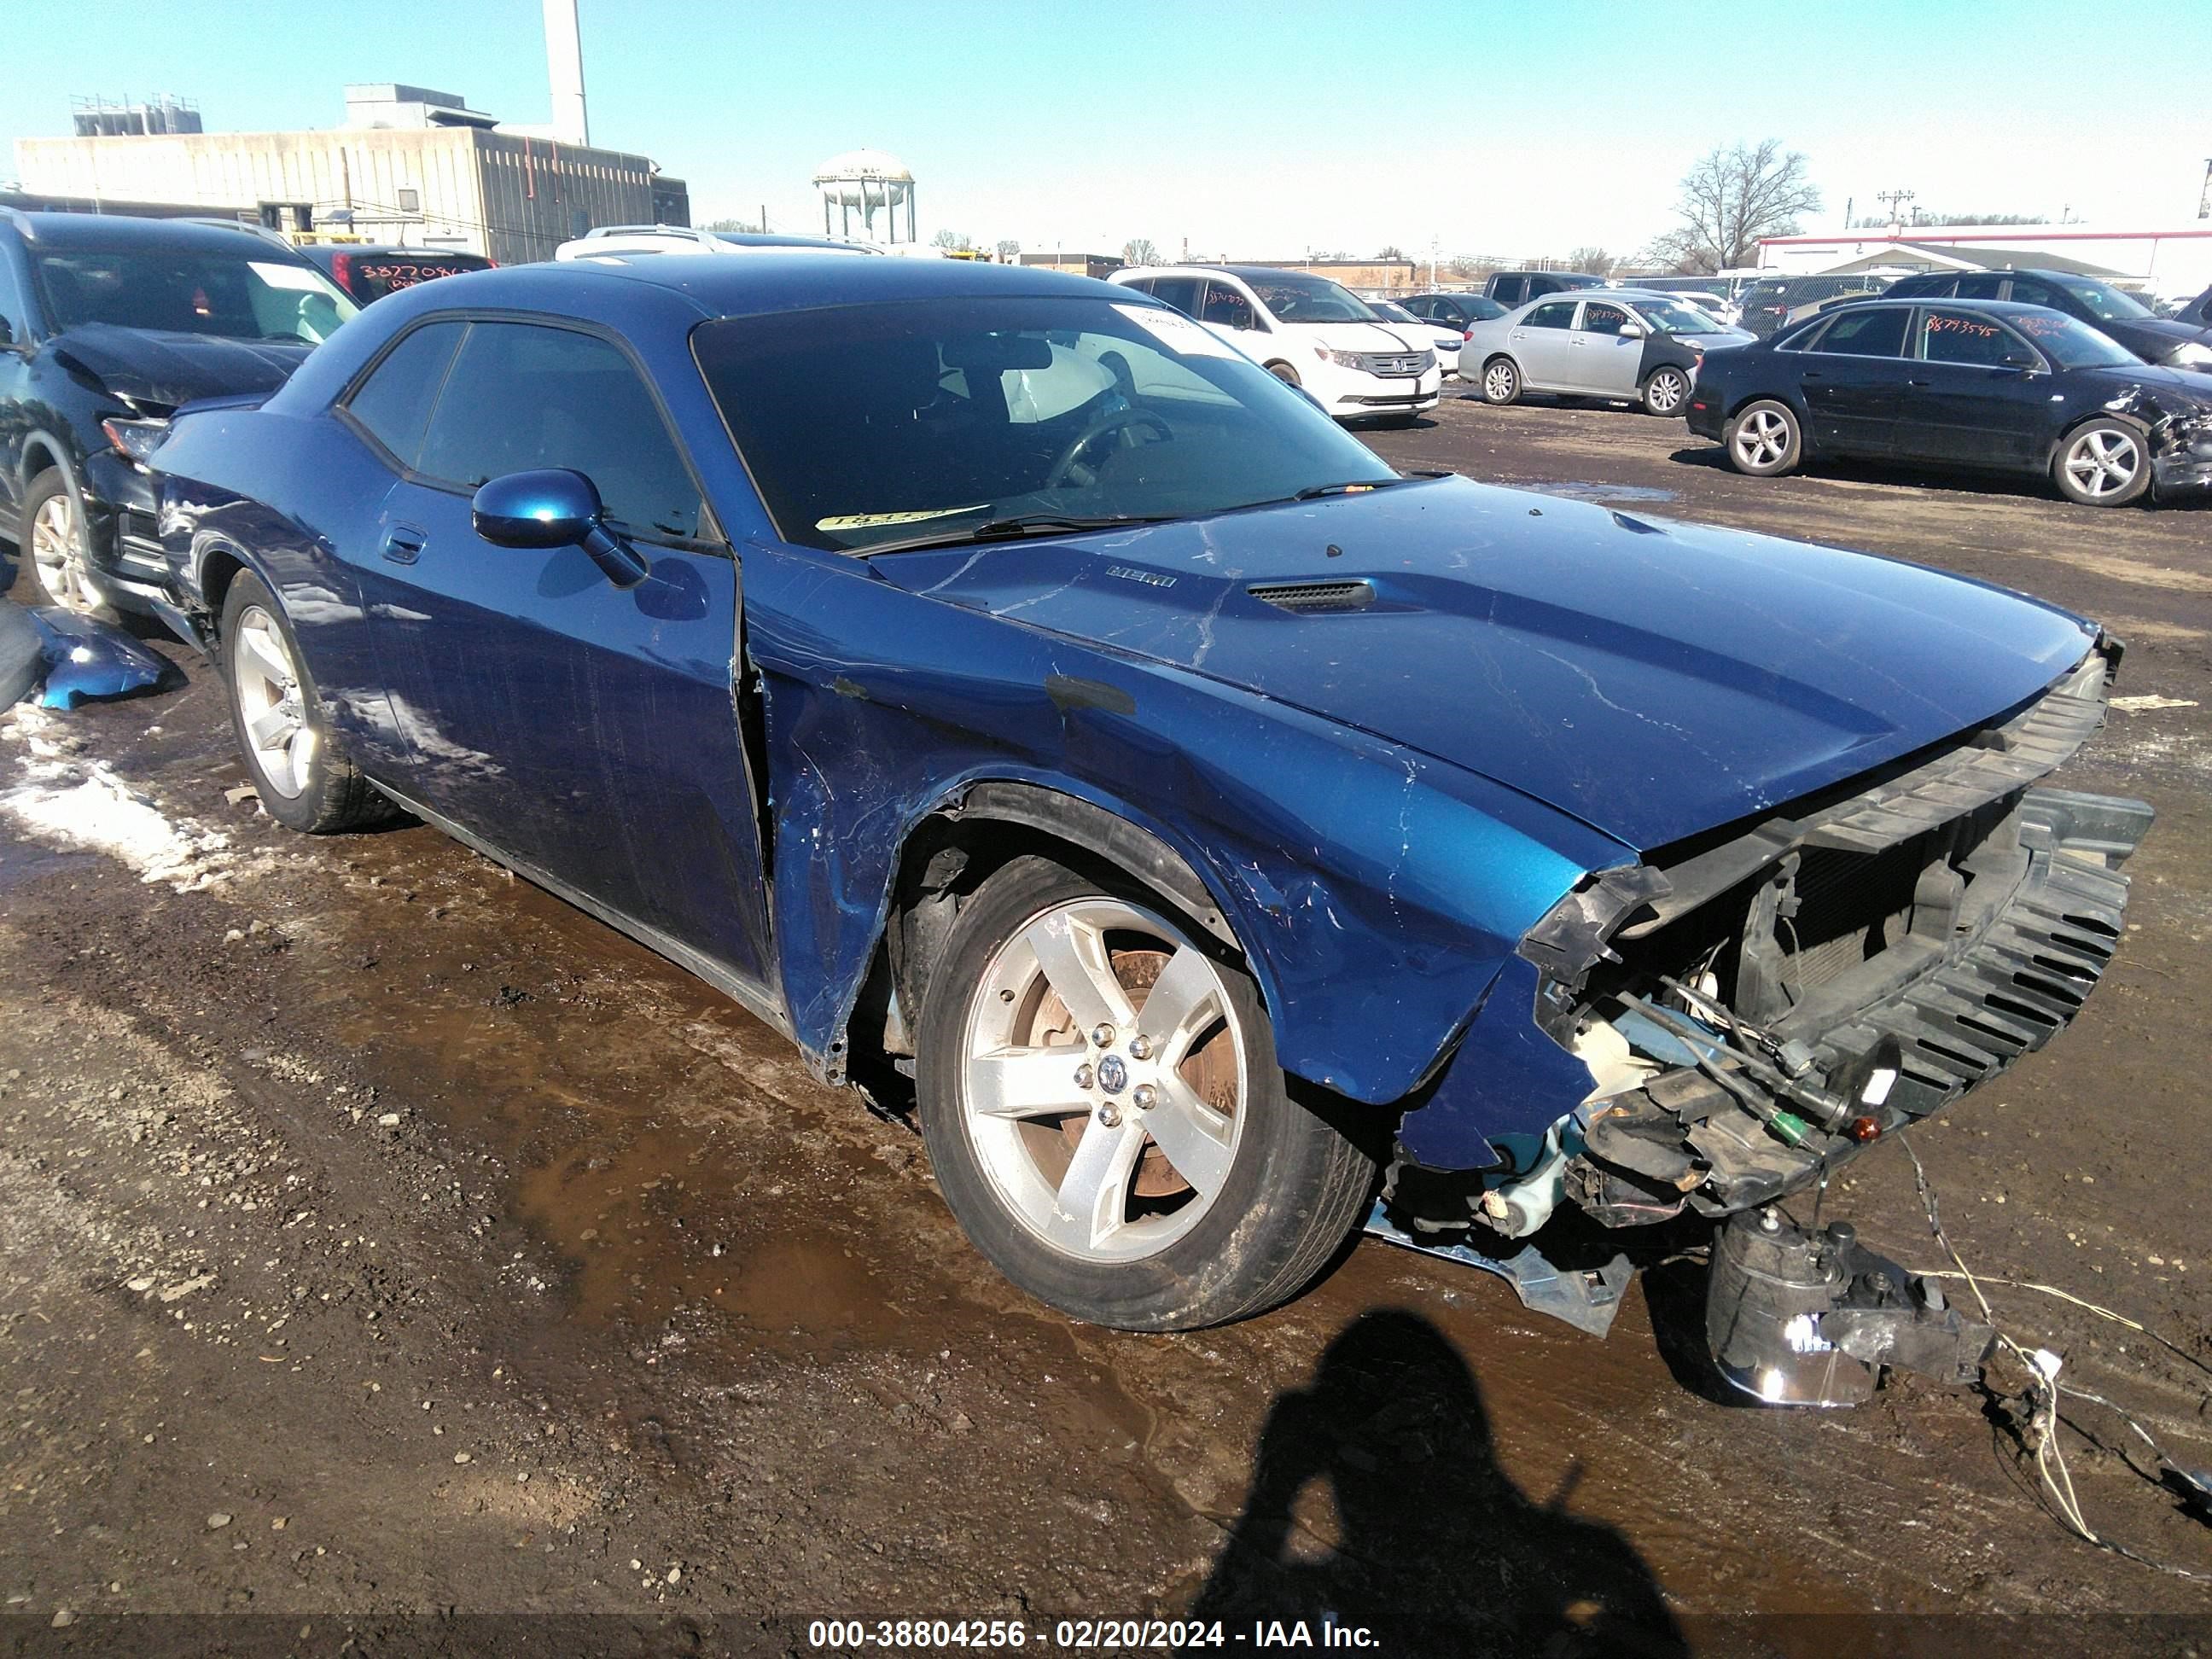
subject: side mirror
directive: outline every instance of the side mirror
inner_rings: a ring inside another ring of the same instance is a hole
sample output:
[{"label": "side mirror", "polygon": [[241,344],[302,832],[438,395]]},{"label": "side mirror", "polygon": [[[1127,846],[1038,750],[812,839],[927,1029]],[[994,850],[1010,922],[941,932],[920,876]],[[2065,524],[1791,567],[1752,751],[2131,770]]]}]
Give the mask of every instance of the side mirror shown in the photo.
[{"label": "side mirror", "polygon": [[2042,362],[2035,357],[2014,352],[2007,354],[2002,361],[2002,367],[2010,372],[2025,374],[2040,371]]},{"label": "side mirror", "polygon": [[509,474],[489,481],[477,489],[472,501],[472,523],[478,537],[495,545],[523,550],[545,550],[580,545],[615,586],[628,588],[643,580],[651,568],[647,561],[604,524],[604,509],[595,486],[586,475],[568,469],[540,469]]},{"label": "side mirror", "polygon": [[1635,322],[1630,322],[1623,325],[1619,331],[1620,337],[1627,339],[1641,339],[1647,337],[1648,331],[1644,325]]}]

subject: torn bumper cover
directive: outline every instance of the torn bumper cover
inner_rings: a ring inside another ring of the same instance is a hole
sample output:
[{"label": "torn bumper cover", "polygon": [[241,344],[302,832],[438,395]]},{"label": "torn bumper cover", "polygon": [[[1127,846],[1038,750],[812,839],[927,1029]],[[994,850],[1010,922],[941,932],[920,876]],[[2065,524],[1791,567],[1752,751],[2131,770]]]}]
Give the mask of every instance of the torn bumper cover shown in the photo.
[{"label": "torn bumper cover", "polygon": [[1595,873],[1528,933],[1519,954],[1535,971],[1534,1026],[1588,1070],[1588,1093],[1559,1101],[1560,1116],[1541,1147],[1493,1138],[1502,1161],[1492,1168],[1443,1172],[1402,1156],[1392,1179],[1392,1220],[1429,1242],[1457,1229],[1526,1238],[1564,1207],[1616,1229],[1690,1213],[1724,1218],[1806,1187],[1882,1135],[1912,1123],[2046,1042],[2070,1019],[2100,979],[2122,936],[2128,884],[2119,870],[2153,820],[2145,804],[2038,787],[2100,727],[2118,644],[2103,641],[2074,671],[2011,717],[1753,826],[1716,833],[1639,864]]}]

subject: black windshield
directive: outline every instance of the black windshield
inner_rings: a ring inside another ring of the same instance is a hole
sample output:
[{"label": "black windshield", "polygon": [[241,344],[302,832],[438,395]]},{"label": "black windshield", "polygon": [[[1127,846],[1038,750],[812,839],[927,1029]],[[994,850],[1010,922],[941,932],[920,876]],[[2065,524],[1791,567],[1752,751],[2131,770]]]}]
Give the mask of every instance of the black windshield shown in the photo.
[{"label": "black windshield", "polygon": [[1133,297],[1127,303],[1085,298],[954,298],[726,319],[703,325],[693,337],[698,362],[782,538],[797,544],[851,552],[972,537],[986,526],[1018,520],[1049,532],[1054,524],[1202,516],[1347,481],[1389,482],[1397,476],[1305,398],[1180,313]]}]

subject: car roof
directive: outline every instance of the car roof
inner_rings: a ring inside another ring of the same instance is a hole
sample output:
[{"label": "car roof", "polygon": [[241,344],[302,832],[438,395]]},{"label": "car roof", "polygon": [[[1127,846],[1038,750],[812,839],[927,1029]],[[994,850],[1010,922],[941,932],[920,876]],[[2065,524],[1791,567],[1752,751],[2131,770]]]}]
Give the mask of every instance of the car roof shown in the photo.
[{"label": "car roof", "polygon": [[459,258],[487,261],[486,257],[466,249],[389,244],[332,243],[299,245],[295,251],[316,263],[336,254],[362,255],[376,257],[401,256],[415,258]]},{"label": "car roof", "polygon": [[1101,281],[1037,267],[1002,265],[986,262],[896,258],[856,258],[841,252],[764,249],[742,258],[673,252],[627,264],[590,259],[536,263],[469,272],[403,291],[403,295],[437,293],[428,305],[510,306],[523,309],[597,305],[618,299],[617,284],[659,289],[678,295],[708,318],[940,298],[1085,296],[1144,301]]},{"label": "car roof", "polygon": [[0,216],[0,222],[14,222],[36,246],[59,250],[122,251],[136,248],[186,249],[220,253],[258,249],[262,256],[299,258],[296,249],[252,225],[209,222],[183,218],[145,218],[118,215],[52,212],[11,212]]}]

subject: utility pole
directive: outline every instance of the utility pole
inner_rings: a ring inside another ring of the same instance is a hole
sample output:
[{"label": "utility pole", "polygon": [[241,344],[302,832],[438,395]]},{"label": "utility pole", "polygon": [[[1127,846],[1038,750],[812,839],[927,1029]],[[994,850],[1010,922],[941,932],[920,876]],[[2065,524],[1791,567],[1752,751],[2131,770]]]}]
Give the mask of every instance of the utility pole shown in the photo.
[{"label": "utility pole", "polygon": [[1903,216],[1907,206],[1916,199],[1917,192],[1901,188],[1876,193],[1876,199],[1888,205],[1891,210],[1891,223],[1893,228],[1899,229],[1903,228]]},{"label": "utility pole", "polygon": [[2197,216],[2198,219],[2212,219],[2212,158],[2207,158],[2204,184],[2200,194],[2200,203]]}]

